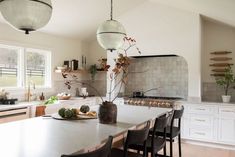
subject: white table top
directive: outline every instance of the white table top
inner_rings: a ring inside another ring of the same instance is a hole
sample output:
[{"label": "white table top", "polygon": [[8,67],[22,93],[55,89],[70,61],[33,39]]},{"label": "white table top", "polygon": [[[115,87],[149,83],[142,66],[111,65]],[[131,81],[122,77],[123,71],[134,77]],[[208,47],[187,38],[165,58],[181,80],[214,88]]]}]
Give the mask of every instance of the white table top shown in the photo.
[{"label": "white table top", "polygon": [[[120,105],[118,108],[118,120],[117,124],[113,125],[106,125],[98,123],[98,119],[92,120],[85,120],[69,121],[57,120],[50,118],[41,117],[15,122],[8,123],[0,125],[0,156],[7,157],[59,157],[63,154],[70,154],[76,152],[80,150],[94,147],[98,145],[104,141],[110,135],[117,135],[126,131],[131,128],[148,120],[151,120],[161,115],[170,110],[171,109],[156,108],[152,108],[139,106]],[[94,106],[95,110],[99,106]]]}]

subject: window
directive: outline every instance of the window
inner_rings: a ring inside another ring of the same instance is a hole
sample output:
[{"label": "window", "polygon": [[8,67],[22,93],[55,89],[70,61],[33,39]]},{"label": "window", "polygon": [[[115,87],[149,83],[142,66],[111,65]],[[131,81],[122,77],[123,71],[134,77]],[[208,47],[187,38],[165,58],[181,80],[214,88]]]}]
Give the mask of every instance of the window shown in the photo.
[{"label": "window", "polygon": [[51,85],[51,52],[49,51],[34,49],[21,47],[17,47],[5,45],[0,45],[0,87],[7,88],[7,87],[14,88],[27,87],[29,83],[33,83],[34,84],[38,87],[50,87]]}]

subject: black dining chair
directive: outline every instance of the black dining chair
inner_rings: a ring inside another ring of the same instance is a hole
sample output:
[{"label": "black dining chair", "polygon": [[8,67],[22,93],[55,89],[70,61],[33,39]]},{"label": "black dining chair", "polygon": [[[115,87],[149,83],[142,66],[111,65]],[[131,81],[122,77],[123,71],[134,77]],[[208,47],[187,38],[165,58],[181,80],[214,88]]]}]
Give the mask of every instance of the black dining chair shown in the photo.
[{"label": "black dining chair", "polygon": [[[166,156],[166,128],[170,117],[169,114],[164,114],[164,115],[159,117],[155,119],[154,128],[153,126],[153,131],[159,130],[163,129],[164,134],[163,138],[162,136],[158,136],[157,134],[149,135],[146,142],[146,150],[147,154],[150,153],[151,153],[151,157],[155,157],[158,156],[158,152],[163,149],[164,151],[163,150],[164,155],[162,156]],[[131,147],[130,148],[139,151],[144,151],[145,148],[144,145],[138,144],[134,144],[136,145],[131,145]]]},{"label": "black dining chair", "polygon": [[110,136],[109,137],[106,143],[100,148],[94,151],[86,153],[79,154],[65,155],[60,156],[62,157],[109,157],[109,155],[111,151],[112,144],[113,138],[114,137]]},{"label": "black dining chair", "polygon": [[[143,129],[139,130],[128,130],[128,131],[124,146],[124,149],[112,148],[110,157],[146,157],[146,142],[148,137],[150,125],[150,121],[148,121],[146,125]],[[142,144],[144,149],[143,148],[143,153],[142,155],[138,153],[134,152],[131,152],[128,150],[132,144]]]},{"label": "black dining chair", "polygon": [[[182,106],[181,109],[178,110],[174,110],[173,113],[172,117],[169,124],[166,129],[166,136],[168,141],[169,139],[170,143],[170,157],[173,157],[173,139],[177,137],[178,137],[178,143],[179,153],[179,157],[183,156],[182,155],[181,146],[181,119],[183,115],[184,110],[184,106]],[[165,134],[163,129],[158,130],[154,133],[160,136],[164,136]],[[150,134],[153,134],[154,131],[151,128],[150,130]]]}]

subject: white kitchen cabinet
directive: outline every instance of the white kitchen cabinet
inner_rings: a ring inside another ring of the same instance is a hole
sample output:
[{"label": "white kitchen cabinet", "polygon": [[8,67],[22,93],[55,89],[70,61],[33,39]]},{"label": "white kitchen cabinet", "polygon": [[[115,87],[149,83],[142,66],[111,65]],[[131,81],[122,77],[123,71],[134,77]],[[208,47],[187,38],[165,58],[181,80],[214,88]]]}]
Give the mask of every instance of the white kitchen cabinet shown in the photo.
[{"label": "white kitchen cabinet", "polygon": [[218,137],[218,141],[225,143],[228,143],[235,144],[235,119],[227,118],[219,118],[219,124]]},{"label": "white kitchen cabinet", "polygon": [[214,141],[214,137],[216,137],[216,132],[214,132],[215,127],[214,122],[214,114],[215,114],[217,110],[217,106],[207,105],[191,104],[187,104],[183,106],[185,106],[185,110],[182,121],[182,137],[187,139],[191,139],[205,141]]},{"label": "white kitchen cabinet", "polygon": [[12,122],[13,121],[21,120],[29,118],[29,107],[21,107],[19,108],[14,108],[5,110],[1,110],[0,113],[0,123]]},{"label": "white kitchen cabinet", "polygon": [[218,131],[218,141],[225,143],[228,143],[235,144],[235,107],[220,107],[219,110],[219,115],[218,122],[219,120]]},{"label": "white kitchen cabinet", "polygon": [[205,103],[201,102],[203,103],[183,103],[181,104],[185,106],[185,111],[182,120],[182,138],[186,140],[192,140],[212,143],[219,144],[235,145],[235,106],[231,105],[226,105],[217,103],[211,104]]}]

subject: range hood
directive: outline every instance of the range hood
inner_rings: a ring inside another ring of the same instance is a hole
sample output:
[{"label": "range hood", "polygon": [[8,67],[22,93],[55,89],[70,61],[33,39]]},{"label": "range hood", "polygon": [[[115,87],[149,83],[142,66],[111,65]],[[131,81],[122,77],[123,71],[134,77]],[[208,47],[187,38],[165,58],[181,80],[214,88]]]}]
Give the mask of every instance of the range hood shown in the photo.
[{"label": "range hood", "polygon": [[154,55],[140,56],[132,56],[132,58],[146,58],[159,57],[179,57],[179,56],[172,54],[168,54],[170,55]]}]

